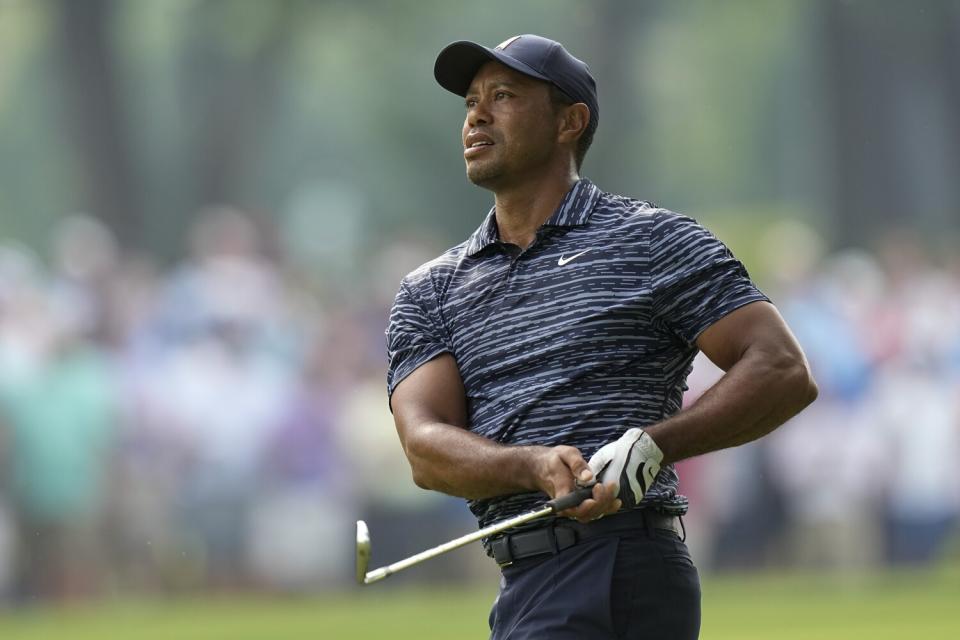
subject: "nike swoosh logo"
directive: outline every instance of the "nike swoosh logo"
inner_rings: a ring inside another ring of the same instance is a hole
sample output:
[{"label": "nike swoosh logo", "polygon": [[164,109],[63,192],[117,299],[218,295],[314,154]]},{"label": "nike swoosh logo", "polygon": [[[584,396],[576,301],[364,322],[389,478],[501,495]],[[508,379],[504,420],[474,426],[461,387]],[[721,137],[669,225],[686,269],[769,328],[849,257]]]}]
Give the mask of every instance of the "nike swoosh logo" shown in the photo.
[{"label": "nike swoosh logo", "polygon": [[567,258],[562,255],[558,261],[557,265],[562,266],[581,256],[591,250],[587,249],[583,251],[571,256]]}]

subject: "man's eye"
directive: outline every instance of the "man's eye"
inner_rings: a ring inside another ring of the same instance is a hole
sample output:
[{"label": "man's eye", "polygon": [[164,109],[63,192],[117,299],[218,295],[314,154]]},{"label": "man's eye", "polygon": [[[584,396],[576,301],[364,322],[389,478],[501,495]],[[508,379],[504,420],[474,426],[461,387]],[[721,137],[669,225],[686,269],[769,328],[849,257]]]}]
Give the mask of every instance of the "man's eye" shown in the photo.
[{"label": "man's eye", "polygon": [[495,93],[495,99],[498,100],[508,97],[508,96],[507,92],[499,91]]},{"label": "man's eye", "polygon": [[466,100],[465,103],[466,108],[471,108],[476,105],[476,100],[471,98]]}]

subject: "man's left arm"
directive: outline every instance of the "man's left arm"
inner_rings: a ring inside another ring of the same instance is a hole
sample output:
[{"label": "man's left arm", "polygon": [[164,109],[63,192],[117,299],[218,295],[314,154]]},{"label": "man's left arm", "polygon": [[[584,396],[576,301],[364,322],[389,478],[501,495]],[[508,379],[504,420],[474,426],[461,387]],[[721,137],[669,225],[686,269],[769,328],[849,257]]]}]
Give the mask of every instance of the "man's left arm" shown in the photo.
[{"label": "man's left arm", "polygon": [[704,330],[696,340],[697,347],[727,373],[692,405],[674,416],[644,429],[664,453],[663,463],[674,462],[713,451],[736,446],[755,440],[769,433],[816,400],[818,391],[801,348],[776,308],[768,302],[757,301],[738,308]]}]

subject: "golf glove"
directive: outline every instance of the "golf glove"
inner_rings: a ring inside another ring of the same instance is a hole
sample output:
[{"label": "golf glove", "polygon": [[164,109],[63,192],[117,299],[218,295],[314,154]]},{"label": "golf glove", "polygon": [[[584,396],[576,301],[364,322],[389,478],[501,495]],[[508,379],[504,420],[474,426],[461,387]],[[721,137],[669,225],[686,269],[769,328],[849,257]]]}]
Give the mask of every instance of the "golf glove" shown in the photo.
[{"label": "golf glove", "polygon": [[651,437],[640,428],[631,428],[620,438],[601,447],[591,458],[588,463],[598,481],[604,483],[616,482],[619,486],[618,497],[622,502],[624,508],[631,508],[636,506],[653,483],[660,470],[660,465],[663,459],[663,453]]}]

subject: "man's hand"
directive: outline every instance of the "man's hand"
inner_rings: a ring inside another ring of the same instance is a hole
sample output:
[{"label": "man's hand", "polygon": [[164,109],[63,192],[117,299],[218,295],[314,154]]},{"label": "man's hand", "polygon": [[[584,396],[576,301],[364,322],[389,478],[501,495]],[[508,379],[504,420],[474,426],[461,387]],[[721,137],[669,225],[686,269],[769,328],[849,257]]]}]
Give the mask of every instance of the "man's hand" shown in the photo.
[{"label": "man's hand", "polygon": [[631,428],[620,438],[601,447],[589,461],[589,467],[601,483],[619,485],[618,497],[629,509],[639,504],[646,492],[650,488],[659,472],[663,454],[652,438],[640,428]]},{"label": "man's hand", "polygon": [[[537,485],[552,498],[559,498],[594,480],[596,476],[577,448],[563,445],[551,447],[530,447],[534,462],[533,466]],[[616,485],[599,482],[593,487],[593,497],[586,500],[577,507],[563,511],[559,515],[576,519],[581,522],[587,522],[618,511],[622,505],[616,494]]]}]

